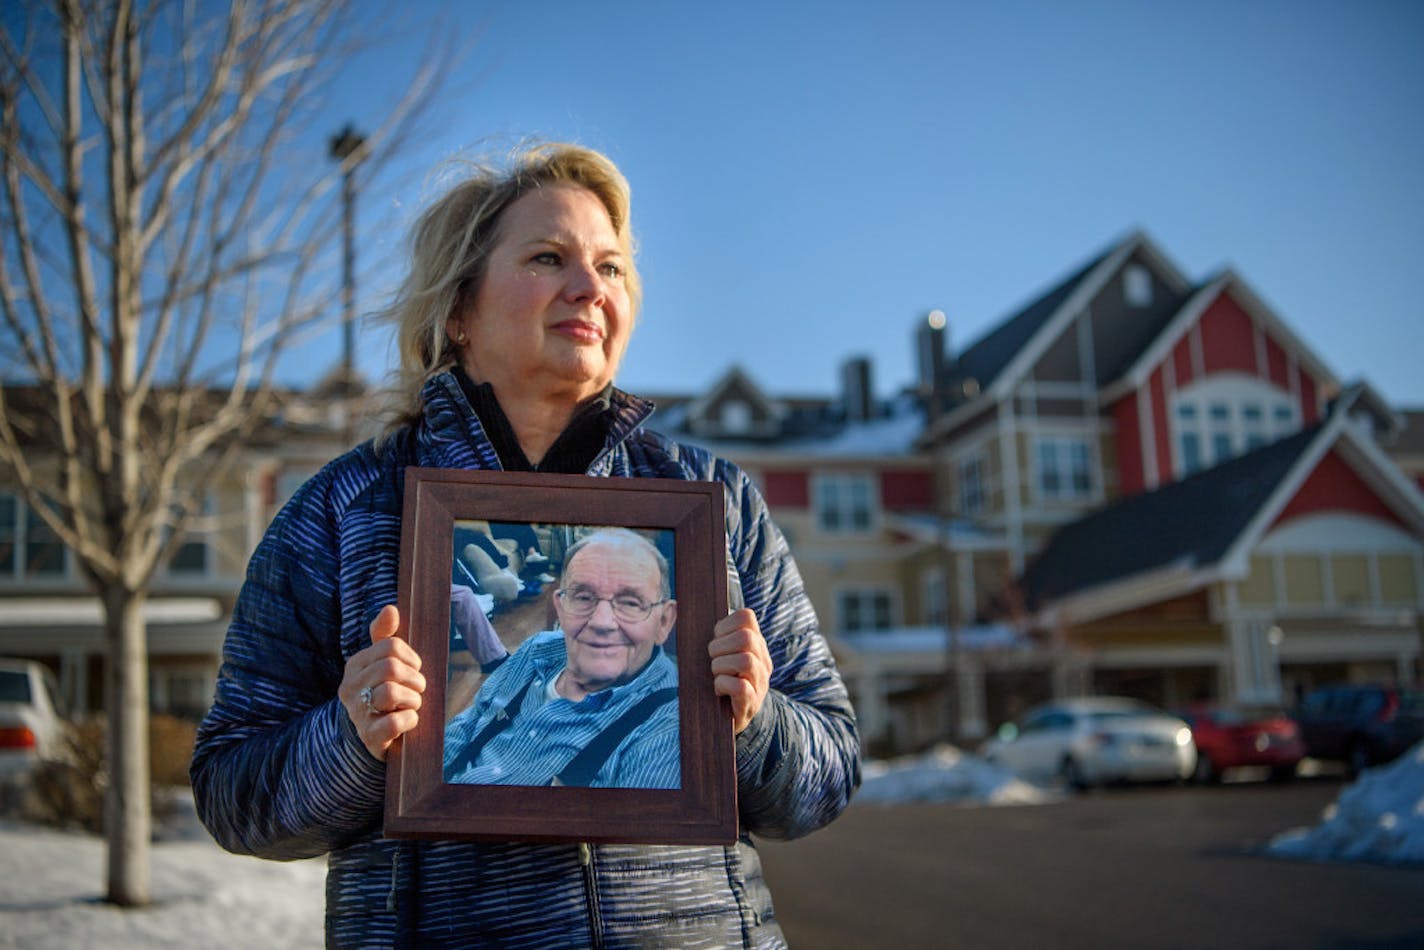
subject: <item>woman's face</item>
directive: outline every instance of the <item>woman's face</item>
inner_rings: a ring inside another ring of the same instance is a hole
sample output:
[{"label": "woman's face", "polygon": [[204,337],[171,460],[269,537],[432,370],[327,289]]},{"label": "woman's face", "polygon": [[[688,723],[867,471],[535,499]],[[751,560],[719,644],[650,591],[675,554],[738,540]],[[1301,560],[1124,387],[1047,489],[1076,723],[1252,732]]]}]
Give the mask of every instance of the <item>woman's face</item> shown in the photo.
[{"label": "woman's face", "polygon": [[462,328],[468,339],[463,352],[463,366],[476,382],[489,382],[506,407],[516,400],[557,398],[581,401],[601,391],[614,377],[631,333],[632,316],[624,276],[629,263],[605,208],[593,193],[576,185],[558,184],[537,188],[515,201],[505,212],[499,226],[497,243],[489,255],[484,279],[470,308],[452,320],[448,330],[454,338]]}]

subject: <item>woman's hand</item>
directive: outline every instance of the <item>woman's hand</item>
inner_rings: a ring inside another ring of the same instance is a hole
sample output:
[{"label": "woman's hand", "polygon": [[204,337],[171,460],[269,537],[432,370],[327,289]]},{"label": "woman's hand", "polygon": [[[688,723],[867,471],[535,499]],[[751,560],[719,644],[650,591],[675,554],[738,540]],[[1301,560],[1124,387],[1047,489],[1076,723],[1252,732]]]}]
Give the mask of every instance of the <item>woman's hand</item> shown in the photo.
[{"label": "woman's hand", "polygon": [[712,659],[715,693],[731,698],[734,734],[740,734],[760,709],[769,689],[769,681],[773,666],[766,643],[755,615],[750,609],[743,608],[733,612],[717,623],[709,649]]},{"label": "woman's hand", "polygon": [[388,750],[393,741],[416,726],[426,683],[420,671],[421,660],[405,639],[394,636],[399,627],[399,614],[395,605],[386,605],[370,624],[372,645],[353,655],[347,662],[338,694],[363,743],[375,758],[384,762]]}]

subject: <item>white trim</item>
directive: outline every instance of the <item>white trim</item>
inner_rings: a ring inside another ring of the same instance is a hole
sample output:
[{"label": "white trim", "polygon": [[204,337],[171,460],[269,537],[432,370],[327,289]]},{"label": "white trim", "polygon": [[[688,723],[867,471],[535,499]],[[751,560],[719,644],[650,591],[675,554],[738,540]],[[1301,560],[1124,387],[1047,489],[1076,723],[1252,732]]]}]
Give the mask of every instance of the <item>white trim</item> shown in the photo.
[{"label": "white trim", "polygon": [[1294,467],[1280,480],[1275,491],[1258,510],[1220,560],[1223,572],[1234,579],[1246,576],[1249,571],[1249,555],[1259,544],[1262,538],[1284,508],[1295,496],[1341,433],[1344,413],[1338,413],[1325,424],[1312,442],[1299,456]]},{"label": "white trim", "polygon": [[1020,394],[1028,392],[1027,387],[1032,386],[1032,396],[1036,402],[1044,398],[1055,399],[1074,399],[1089,402],[1097,397],[1097,388],[1091,384],[1056,381],[1042,381],[1029,377],[1020,384]]},{"label": "white trim", "polygon": [[1149,491],[1160,486],[1160,475],[1156,453],[1155,436],[1155,424],[1153,418],[1150,387],[1142,386],[1136,390],[1138,406],[1139,430],[1142,446],[1144,487]]},{"label": "white trim", "polygon": [[1024,548],[1023,504],[1019,479],[1017,435],[1013,415],[1013,407],[1002,401],[999,405],[999,428],[1001,452],[1001,470],[1004,475],[1005,506],[1003,507],[1012,573],[1017,574],[1023,571],[1026,559]]},{"label": "white trim", "polygon": [[[1318,378],[1317,397],[1327,389],[1339,387],[1339,382],[1325,363],[1318,358],[1262,300],[1234,270],[1228,268],[1189,299],[1152,343],[1119,378],[1104,388],[1104,400],[1112,401],[1129,388],[1140,386],[1156,366],[1168,358],[1180,339],[1188,337],[1194,377],[1199,379],[1206,375],[1200,321],[1206,310],[1223,295],[1229,293],[1251,321],[1253,331],[1263,336],[1258,351],[1265,351],[1264,337],[1272,337],[1287,355],[1288,364],[1299,365],[1302,359],[1313,377]],[[1269,380],[1268,361],[1261,376]]]},{"label": "white trim", "polygon": [[[89,596],[57,596],[53,597],[26,597],[8,598],[3,601],[4,610],[0,612],[0,628],[99,625],[104,621],[103,607],[98,598]],[[222,618],[223,612],[219,599],[202,597],[180,597],[166,598],[152,597],[143,604],[143,621],[153,624],[202,623]]]}]

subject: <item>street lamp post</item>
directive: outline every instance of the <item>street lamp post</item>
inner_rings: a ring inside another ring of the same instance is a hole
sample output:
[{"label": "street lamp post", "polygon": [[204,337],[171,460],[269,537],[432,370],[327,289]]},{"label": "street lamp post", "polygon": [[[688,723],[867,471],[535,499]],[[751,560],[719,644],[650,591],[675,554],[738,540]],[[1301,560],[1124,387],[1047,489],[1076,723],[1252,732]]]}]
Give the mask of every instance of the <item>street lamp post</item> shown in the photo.
[{"label": "street lamp post", "polygon": [[948,321],[943,311],[936,309],[927,314],[926,341],[922,349],[922,380],[925,386],[935,516],[937,526],[938,552],[946,641],[946,670],[945,681],[947,724],[947,738],[953,744],[961,740],[962,711],[958,677],[960,665],[960,630],[953,598],[955,569],[951,535],[953,511],[950,495],[951,484],[938,450],[938,424],[943,416],[946,388],[943,335]]},{"label": "street lamp post", "polygon": [[342,164],[342,188],[343,210],[342,220],[343,248],[342,296],[343,308],[343,384],[348,387],[355,378],[355,247],[354,224],[356,192],[353,173],[365,156],[366,137],[349,123],[330,139],[330,157]]}]

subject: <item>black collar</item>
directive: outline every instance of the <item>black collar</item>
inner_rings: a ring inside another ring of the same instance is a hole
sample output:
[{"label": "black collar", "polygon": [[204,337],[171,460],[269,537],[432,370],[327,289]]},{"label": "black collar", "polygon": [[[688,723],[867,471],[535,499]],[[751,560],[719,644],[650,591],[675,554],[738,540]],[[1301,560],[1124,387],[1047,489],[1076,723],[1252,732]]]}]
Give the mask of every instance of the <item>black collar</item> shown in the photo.
[{"label": "black collar", "polygon": [[569,424],[558,437],[537,466],[529,462],[490,384],[474,382],[461,366],[453,367],[454,375],[492,444],[505,471],[535,471],[572,474],[584,474],[605,446],[610,428],[612,384],[606,386],[601,392],[579,406]]}]

